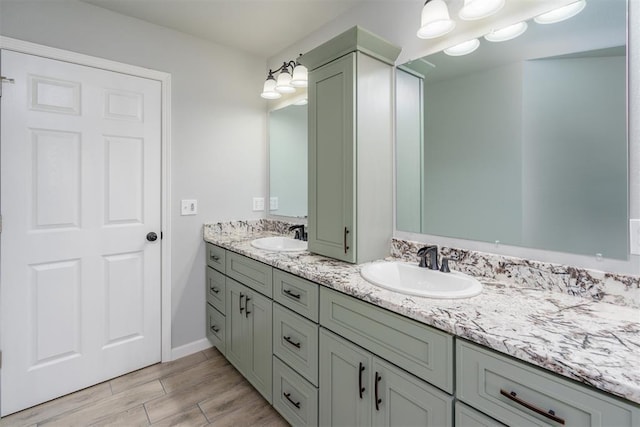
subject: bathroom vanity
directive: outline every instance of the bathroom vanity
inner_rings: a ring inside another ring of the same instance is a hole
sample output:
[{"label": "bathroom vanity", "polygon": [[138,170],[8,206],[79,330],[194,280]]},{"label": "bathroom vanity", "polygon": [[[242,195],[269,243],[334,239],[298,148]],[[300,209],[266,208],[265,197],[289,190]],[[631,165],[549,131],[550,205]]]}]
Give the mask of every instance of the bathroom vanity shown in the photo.
[{"label": "bathroom vanity", "polygon": [[[209,302],[207,307],[229,323],[231,310],[241,313],[244,321],[259,313],[260,335],[270,339],[252,347],[245,363],[228,353],[234,339],[250,343],[257,338],[250,333],[232,336],[227,323],[225,341],[211,334],[213,343],[292,425],[554,425],[631,426],[640,423],[640,376],[637,351],[633,350],[640,334],[636,310],[559,293],[485,281],[483,293],[470,299],[440,300],[402,295],[370,284],[360,277],[359,266],[305,252],[268,252],[250,246],[252,239],[284,233],[286,226],[263,221],[205,225],[208,265],[224,266],[226,290],[226,316]],[[230,285],[244,290],[234,300]],[[254,370],[260,364],[262,379],[256,379]],[[271,372],[271,389],[264,378],[267,371]]]}]

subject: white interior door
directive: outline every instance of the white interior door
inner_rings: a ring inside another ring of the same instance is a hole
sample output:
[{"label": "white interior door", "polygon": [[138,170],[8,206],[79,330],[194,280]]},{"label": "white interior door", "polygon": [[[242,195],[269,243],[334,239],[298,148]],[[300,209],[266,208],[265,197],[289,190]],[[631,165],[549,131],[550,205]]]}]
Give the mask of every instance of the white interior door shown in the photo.
[{"label": "white interior door", "polygon": [[[5,50],[1,56],[2,75],[15,79],[15,85],[3,84],[1,112],[1,182],[0,195],[3,220],[0,254],[0,336],[3,359],[1,378],[1,414],[5,415],[159,361],[161,354],[161,264],[160,228],[161,222],[161,82]],[[149,232],[157,232],[158,240],[149,242],[146,237]]]}]

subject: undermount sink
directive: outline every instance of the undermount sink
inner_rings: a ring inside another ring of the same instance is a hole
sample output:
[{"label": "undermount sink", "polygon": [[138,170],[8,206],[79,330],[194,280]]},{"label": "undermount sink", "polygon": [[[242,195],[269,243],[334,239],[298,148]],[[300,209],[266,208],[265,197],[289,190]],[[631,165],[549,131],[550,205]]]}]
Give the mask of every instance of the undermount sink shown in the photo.
[{"label": "undermount sink", "polygon": [[281,236],[275,236],[271,237],[266,237],[252,240],[250,245],[256,248],[269,251],[282,252],[288,252],[303,251],[307,250],[307,243],[308,242]]},{"label": "undermount sink", "polygon": [[418,296],[433,298],[451,299],[474,297],[482,292],[482,284],[474,278],[461,272],[453,271],[447,273],[420,267],[416,264],[401,262],[375,262],[364,266],[361,270],[361,274],[364,279],[378,286],[401,293]]}]

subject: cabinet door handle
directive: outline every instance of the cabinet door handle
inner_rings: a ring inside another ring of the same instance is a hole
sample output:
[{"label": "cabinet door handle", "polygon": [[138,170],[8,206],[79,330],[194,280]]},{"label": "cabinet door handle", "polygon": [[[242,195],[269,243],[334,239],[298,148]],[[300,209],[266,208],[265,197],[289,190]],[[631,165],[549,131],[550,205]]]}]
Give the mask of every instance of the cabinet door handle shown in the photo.
[{"label": "cabinet door handle", "polygon": [[382,401],[382,400],[379,396],[379,383],[382,379],[378,372],[375,372],[375,400],[375,406],[377,411],[379,411],[379,406]]},{"label": "cabinet door handle", "polygon": [[251,313],[248,309],[248,304],[251,299],[248,295],[246,296],[245,297],[245,318],[248,318],[250,313]]},{"label": "cabinet door handle", "polygon": [[297,343],[292,340],[290,336],[284,336],[283,339],[291,345],[299,349],[301,348],[301,344],[302,343],[298,342]]},{"label": "cabinet door handle", "polygon": [[244,307],[242,305],[242,299],[246,296],[242,293],[240,293],[239,302],[239,311],[241,314],[244,310]]},{"label": "cabinet door handle", "polygon": [[298,301],[301,297],[301,295],[299,294],[297,294],[288,289],[283,289],[283,292],[288,296],[291,298],[298,299]]},{"label": "cabinet door handle", "polygon": [[363,387],[362,382],[362,375],[365,369],[364,364],[363,366],[362,362],[359,362],[359,382],[358,380],[359,388],[359,398],[362,399],[363,399],[363,392],[365,391],[365,387]]},{"label": "cabinet door handle", "polygon": [[217,333],[221,330],[219,328],[214,325],[213,324],[210,328],[213,332]]},{"label": "cabinet door handle", "polygon": [[349,231],[347,227],[345,225],[344,230],[344,244],[343,242],[344,248],[344,252],[346,255],[349,248],[349,247],[347,244],[347,234],[349,234]]},{"label": "cabinet door handle", "polygon": [[517,393],[513,391],[509,392],[503,389],[500,389],[500,394],[504,396],[518,404],[541,415],[558,423],[564,425],[565,421],[564,419],[556,416],[554,411],[550,410],[546,411],[518,397],[517,398]]},{"label": "cabinet door handle", "polygon": [[216,287],[211,287],[210,290],[215,293],[218,294],[220,291],[220,289]]},{"label": "cabinet door handle", "polygon": [[300,402],[295,402],[295,401],[291,399],[291,394],[289,393],[283,393],[284,397],[293,405],[297,408],[300,409]]}]

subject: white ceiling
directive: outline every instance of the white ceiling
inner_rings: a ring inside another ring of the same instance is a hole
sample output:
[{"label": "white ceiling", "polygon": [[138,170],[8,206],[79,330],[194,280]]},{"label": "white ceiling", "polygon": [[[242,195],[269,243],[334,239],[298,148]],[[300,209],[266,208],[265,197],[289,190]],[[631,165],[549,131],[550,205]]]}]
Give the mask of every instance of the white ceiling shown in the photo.
[{"label": "white ceiling", "polygon": [[223,45],[268,58],[276,54],[297,41],[305,37],[358,4],[366,3],[373,0],[80,0],[119,13],[179,31]]}]

